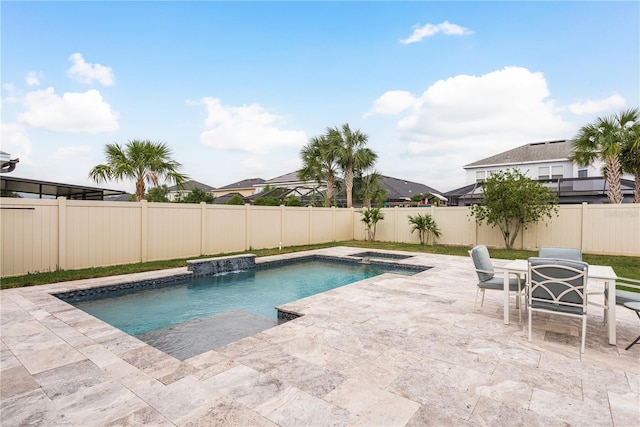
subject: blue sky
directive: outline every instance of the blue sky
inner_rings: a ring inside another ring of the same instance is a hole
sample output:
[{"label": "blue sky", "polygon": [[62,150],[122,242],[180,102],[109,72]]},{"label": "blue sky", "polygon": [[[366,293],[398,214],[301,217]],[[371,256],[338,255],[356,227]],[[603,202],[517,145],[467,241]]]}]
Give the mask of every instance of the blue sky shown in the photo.
[{"label": "blue sky", "polygon": [[[269,179],[300,168],[299,150],[309,139],[344,123],[369,135],[369,146],[380,155],[375,169],[385,175],[420,182],[444,192],[465,185],[465,164],[529,142],[570,138],[587,122],[640,104],[640,4],[636,2],[342,2],[1,2],[2,150],[21,160],[12,176],[95,186],[88,178],[89,169],[104,161],[103,145],[141,139],[166,142],[189,177],[217,188],[249,177]],[[107,182],[101,187],[135,191],[131,182]]]}]

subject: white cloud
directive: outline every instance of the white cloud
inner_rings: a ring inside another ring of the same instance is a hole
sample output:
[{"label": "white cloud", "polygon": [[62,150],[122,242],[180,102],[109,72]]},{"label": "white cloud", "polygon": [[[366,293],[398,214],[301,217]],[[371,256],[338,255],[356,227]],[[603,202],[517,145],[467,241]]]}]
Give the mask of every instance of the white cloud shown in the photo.
[{"label": "white cloud", "polygon": [[364,114],[364,118],[376,114],[398,114],[406,110],[415,106],[418,100],[411,94],[405,91],[396,90],[394,91],[388,91],[375,101],[373,106],[370,111]]},{"label": "white cloud", "polygon": [[99,91],[93,89],[83,93],[64,93],[62,97],[55,94],[52,87],[45,90],[34,91],[28,93],[23,100],[26,111],[19,115],[19,121],[30,126],[60,132],[87,132],[91,133],[104,132],[112,132],[118,130],[118,113],[111,110],[110,105],[104,101]]},{"label": "white cloud", "polygon": [[94,80],[105,86],[111,86],[115,84],[115,78],[111,67],[107,67],[99,64],[91,64],[86,62],[80,53],[73,53],[68,60],[74,64],[69,68],[68,73],[71,78],[82,83],[91,84]]},{"label": "white cloud", "polygon": [[569,111],[577,115],[594,114],[604,112],[613,109],[624,107],[626,103],[625,99],[617,94],[615,94],[607,98],[600,100],[589,100],[572,104],[568,106]]},{"label": "white cloud", "polygon": [[19,158],[20,161],[18,165],[23,164],[32,164],[31,156],[32,148],[30,139],[24,127],[17,123],[2,123],[0,126],[0,132],[2,143],[2,150],[10,154],[11,159]]},{"label": "white cloud", "polygon": [[422,26],[415,26],[412,35],[407,38],[399,41],[403,44],[409,44],[422,41],[424,38],[433,36],[439,33],[447,35],[468,35],[474,33],[470,29],[445,21],[438,24],[432,24],[428,23]]},{"label": "white cloud", "polygon": [[28,73],[25,77],[25,81],[28,86],[38,86],[40,85],[40,81],[37,73],[32,71]]},{"label": "white cloud", "polygon": [[[530,142],[571,137],[577,127],[558,116],[558,109],[550,96],[546,81],[542,73],[536,73],[520,67],[507,67],[481,76],[461,75],[438,81],[425,90],[421,96],[411,97],[407,94],[399,91],[388,92],[377,99],[370,111],[380,114],[384,111],[396,115],[401,106],[414,105],[399,116],[396,129],[398,139],[404,147],[405,156],[424,156],[425,184],[444,189],[455,188],[451,183],[441,182],[440,176],[451,175],[452,170],[464,178],[463,165]],[[443,174],[442,168],[447,170],[448,174]],[[399,98],[405,102],[395,102]],[[455,185],[464,185],[463,181]]]},{"label": "white cloud", "polygon": [[200,138],[203,145],[221,149],[245,151],[253,153],[264,154],[272,150],[287,147],[300,147],[306,143],[307,137],[304,131],[283,130],[278,126],[284,123],[282,117],[267,112],[259,104],[244,105],[239,107],[223,106],[218,98],[204,97],[196,104],[205,105],[207,109],[207,116],[205,122],[206,130],[201,133]]}]

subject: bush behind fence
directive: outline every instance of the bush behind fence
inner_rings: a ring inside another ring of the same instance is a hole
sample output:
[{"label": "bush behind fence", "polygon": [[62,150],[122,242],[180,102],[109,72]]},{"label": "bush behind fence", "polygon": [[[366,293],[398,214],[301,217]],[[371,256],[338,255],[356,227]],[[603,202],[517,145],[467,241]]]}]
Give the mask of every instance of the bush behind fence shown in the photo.
[{"label": "bush behind fence", "polygon": [[[249,206],[131,202],[79,201],[61,198],[47,200],[2,198],[0,213],[1,253],[0,277],[8,277],[33,272],[84,268],[209,255],[283,246],[292,246],[365,239],[366,233],[358,209]],[[518,236],[514,248],[535,250],[541,246],[564,246],[581,248],[585,253],[640,256],[640,204],[608,205],[560,205],[558,217],[529,227]],[[378,223],[376,240],[419,244],[417,233],[412,234],[407,215],[431,213],[443,234],[438,243],[447,245],[470,246],[481,243],[491,247],[505,247],[499,229],[477,225],[466,207],[429,207],[425,208],[383,208],[385,218]]]}]

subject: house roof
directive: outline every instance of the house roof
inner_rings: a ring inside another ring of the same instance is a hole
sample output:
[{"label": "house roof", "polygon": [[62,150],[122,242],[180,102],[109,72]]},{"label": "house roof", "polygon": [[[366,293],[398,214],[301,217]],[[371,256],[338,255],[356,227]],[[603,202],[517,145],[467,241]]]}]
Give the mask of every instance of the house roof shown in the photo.
[{"label": "house roof", "polygon": [[568,160],[573,150],[571,140],[557,140],[551,141],[530,143],[477,161],[464,166],[464,169],[483,166],[540,162],[559,159]]},{"label": "house roof", "polygon": [[235,192],[231,192],[233,193],[229,193],[222,196],[216,197],[213,203],[216,204],[225,204],[235,196],[239,196],[240,197],[244,200],[246,201],[245,197],[240,194],[241,193]]},{"label": "house roof", "polygon": [[413,196],[420,194],[431,193],[435,195],[440,195],[441,192],[423,184],[395,178],[382,175],[381,187],[385,189],[389,190],[388,200],[404,200],[409,199]]},{"label": "house roof", "polygon": [[254,186],[261,184],[265,182],[265,180],[261,178],[253,178],[249,179],[242,180],[222,187],[217,188],[217,190],[232,190],[249,189],[253,189]]},{"label": "house roof", "polygon": [[270,185],[274,185],[286,183],[301,182],[301,181],[298,175],[298,170],[264,181],[264,184]]},{"label": "house roof", "polygon": [[2,176],[0,179],[0,188],[3,190],[18,193],[22,193],[35,194],[42,198],[42,196],[66,197],[67,199],[82,200],[104,200],[107,196],[120,195],[125,194],[125,191],[115,190],[71,184],[60,183],[8,176]]},{"label": "house roof", "polygon": [[215,190],[215,188],[199,182],[194,180],[189,180],[182,185],[182,187],[179,187],[176,185],[167,188],[170,192],[181,191],[190,191],[197,188],[206,192],[210,191]]},{"label": "house roof", "polygon": [[300,179],[298,175],[298,170],[292,172],[267,180],[262,184],[269,185],[274,187],[281,186],[289,186],[293,184],[300,184],[305,185],[317,186],[316,182],[312,180],[305,181]]}]

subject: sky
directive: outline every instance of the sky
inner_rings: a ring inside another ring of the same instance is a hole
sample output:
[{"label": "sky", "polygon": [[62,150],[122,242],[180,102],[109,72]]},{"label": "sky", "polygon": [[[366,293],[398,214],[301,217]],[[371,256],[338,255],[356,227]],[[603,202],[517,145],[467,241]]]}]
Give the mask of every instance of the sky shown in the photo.
[{"label": "sky", "polygon": [[0,1],[1,150],[21,159],[11,176],[135,192],[132,181],[96,183],[87,176],[94,166],[105,162],[104,145],[139,139],[166,143],[189,178],[217,188],[248,178],[270,179],[301,168],[300,150],[309,140],[345,123],[369,136],[367,146],[379,154],[375,169],[383,175],[418,182],[444,192],[466,185],[465,165],[526,143],[573,138],[580,127],[602,117],[640,106],[640,3],[636,1],[613,2],[427,1],[319,1],[247,2],[197,1],[193,2],[127,1],[16,2]]}]

